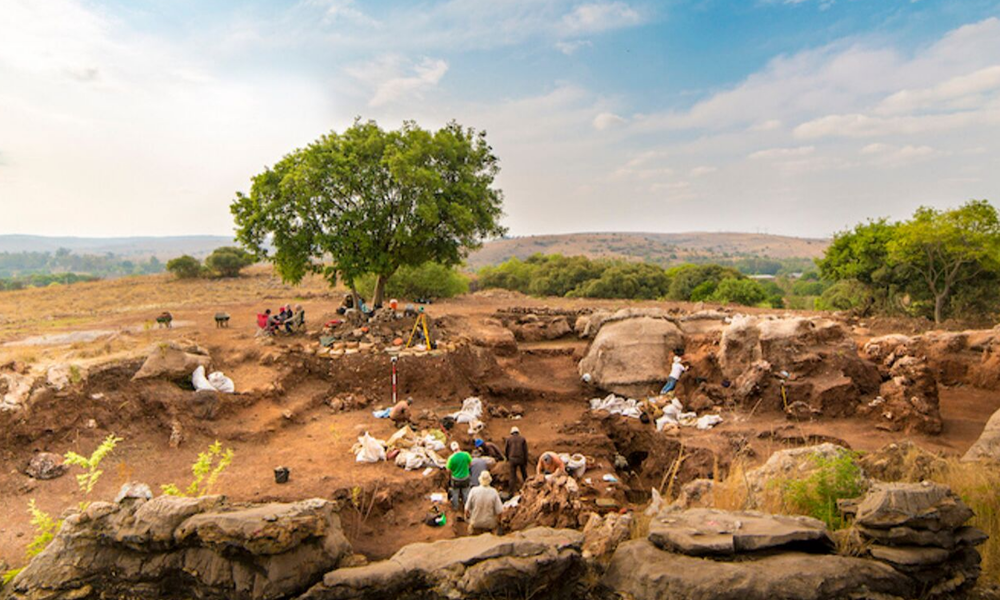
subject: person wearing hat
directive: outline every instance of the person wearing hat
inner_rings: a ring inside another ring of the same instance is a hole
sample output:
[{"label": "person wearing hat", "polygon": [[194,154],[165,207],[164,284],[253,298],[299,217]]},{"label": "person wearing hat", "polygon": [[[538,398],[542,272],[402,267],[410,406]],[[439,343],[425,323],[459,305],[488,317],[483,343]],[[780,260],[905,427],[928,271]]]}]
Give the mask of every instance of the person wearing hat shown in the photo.
[{"label": "person wearing hat", "polygon": [[473,535],[495,531],[499,525],[499,517],[503,510],[503,504],[497,491],[491,486],[492,476],[487,470],[479,474],[478,485],[471,490],[465,505],[465,515]]},{"label": "person wearing hat", "polygon": [[452,442],[450,446],[452,452],[445,466],[451,475],[449,488],[452,498],[452,507],[457,511],[464,507],[468,497],[470,485],[470,477],[471,455],[467,452],[461,450],[458,442]]},{"label": "person wearing hat", "polygon": [[498,462],[503,461],[505,458],[503,452],[496,444],[479,438],[474,439],[475,448],[472,454],[491,458]]},{"label": "person wearing hat", "polygon": [[674,390],[678,381],[683,373],[689,368],[683,364],[681,357],[675,354],[670,374],[666,383],[663,387],[660,392],[661,395],[666,394]]},{"label": "person wearing hat", "polygon": [[521,435],[518,427],[515,426],[510,429],[510,436],[505,441],[505,446],[504,455],[509,464],[510,472],[510,490],[511,494],[516,494],[520,487],[520,483],[517,476],[518,470],[520,471],[522,479],[527,479],[528,447],[526,439]]}]

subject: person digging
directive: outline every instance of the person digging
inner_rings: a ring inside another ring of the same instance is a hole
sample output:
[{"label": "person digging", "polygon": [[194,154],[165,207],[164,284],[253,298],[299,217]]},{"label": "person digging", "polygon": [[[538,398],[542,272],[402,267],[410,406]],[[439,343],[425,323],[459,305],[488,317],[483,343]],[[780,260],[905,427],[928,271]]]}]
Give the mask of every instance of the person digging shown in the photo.
[{"label": "person digging", "polygon": [[452,453],[447,462],[446,467],[450,474],[449,492],[451,496],[452,507],[460,516],[469,496],[471,456],[468,452],[462,451],[458,442],[452,442],[450,446]]},{"label": "person digging", "polygon": [[409,398],[400,401],[390,409],[389,418],[397,429],[398,429],[411,424],[411,412],[410,407],[413,402],[413,398]]},{"label": "person digging", "polygon": [[472,535],[494,532],[499,528],[499,517],[503,510],[503,504],[496,489],[491,487],[492,477],[488,471],[483,471],[478,478],[478,485],[469,492],[465,507],[465,517],[469,524]]},{"label": "person digging", "polygon": [[520,484],[517,474],[520,470],[522,480],[527,479],[528,447],[526,439],[521,436],[519,428],[515,426],[510,429],[511,436],[506,439],[504,454],[509,465],[510,473],[510,494],[515,495],[520,488]]},{"label": "person digging", "polygon": [[495,444],[477,437],[474,441],[475,448],[472,454],[492,458],[498,462],[503,461],[505,457],[503,451]]},{"label": "person digging", "polygon": [[664,395],[674,390],[682,374],[689,368],[682,363],[681,357],[675,354],[672,365],[670,374],[667,381],[661,390],[659,395]]},{"label": "person digging", "polygon": [[566,475],[567,473],[565,464],[561,458],[554,452],[546,451],[539,458],[536,468],[536,474],[549,475]]}]

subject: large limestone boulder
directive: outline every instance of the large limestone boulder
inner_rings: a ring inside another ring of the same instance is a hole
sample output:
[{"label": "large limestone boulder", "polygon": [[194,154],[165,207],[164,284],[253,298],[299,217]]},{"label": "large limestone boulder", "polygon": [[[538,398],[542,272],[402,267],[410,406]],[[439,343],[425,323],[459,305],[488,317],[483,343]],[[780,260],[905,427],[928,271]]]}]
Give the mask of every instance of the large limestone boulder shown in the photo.
[{"label": "large limestone boulder", "polygon": [[765,553],[760,557],[742,556],[740,561],[727,562],[676,554],[662,550],[648,540],[633,540],[619,546],[601,583],[604,587],[636,600],[839,600],[850,598],[896,597],[905,598],[914,597],[915,588],[911,580],[888,565],[875,561],[849,557],[788,552],[775,554]]},{"label": "large limestone boulder", "polygon": [[23,409],[28,399],[34,383],[34,378],[28,374],[15,372],[0,372],[0,411],[14,411]]},{"label": "large limestone boulder", "polygon": [[930,482],[920,483],[880,483],[875,485],[858,505],[854,525],[864,528],[877,529],[888,529],[898,527],[908,527],[922,529],[956,528],[963,526],[965,522],[973,516],[971,509],[946,486]]},{"label": "large limestone boulder", "polygon": [[679,510],[667,508],[650,522],[648,538],[657,548],[693,556],[733,555],[743,553],[793,546],[799,549],[826,552],[833,548],[833,543],[823,522],[809,517],[772,515],[753,511],[728,511],[706,508]]},{"label": "large limestone boulder", "polygon": [[663,313],[645,313],[632,309],[624,309],[604,321],[590,346],[586,355],[579,363],[580,375],[590,374],[592,383],[603,390],[627,397],[640,397],[655,392],[666,380],[669,374],[670,361],[675,349],[684,347],[684,337],[678,326]]},{"label": "large limestone boulder", "polygon": [[350,553],[350,546],[341,530],[339,518],[330,502],[316,499],[287,504],[230,507],[221,497],[181,498],[162,496],[148,501],[144,495],[126,494],[115,504],[98,502],[67,518],[52,543],[0,592],[2,600],[61,600],[99,598],[191,598],[250,600],[268,600],[289,597],[306,591]]},{"label": "large limestone boulder", "polygon": [[523,597],[529,591],[534,598],[575,598],[580,579],[585,569],[581,553],[583,534],[575,530],[535,528],[500,537],[489,534],[405,546],[388,560],[363,566],[340,569],[328,573],[321,582],[309,590],[299,600],[380,600],[388,598],[399,600],[428,600],[462,598],[494,598]]},{"label": "large limestone boulder", "polygon": [[492,318],[483,319],[481,326],[474,329],[471,335],[471,341],[477,345],[492,349],[497,354],[503,356],[508,356],[516,354],[518,346],[514,333],[504,325],[500,320]]},{"label": "large limestone boulder", "polygon": [[189,378],[198,366],[203,366],[208,370],[212,359],[206,351],[196,346],[183,346],[174,342],[165,342],[151,346],[147,352],[147,358],[137,373],[133,376],[133,380],[155,378],[174,379]]},{"label": "large limestone boulder", "polygon": [[962,459],[964,461],[987,460],[996,461],[1000,461],[1000,410],[997,410],[989,419],[981,435],[965,454]]}]

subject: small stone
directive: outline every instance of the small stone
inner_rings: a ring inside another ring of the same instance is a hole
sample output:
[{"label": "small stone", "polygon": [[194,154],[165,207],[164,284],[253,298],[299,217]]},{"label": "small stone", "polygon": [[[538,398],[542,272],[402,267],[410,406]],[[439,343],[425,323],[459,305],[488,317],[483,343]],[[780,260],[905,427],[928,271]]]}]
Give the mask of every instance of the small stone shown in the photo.
[{"label": "small stone", "polygon": [[46,452],[42,452],[34,455],[30,460],[24,472],[31,478],[41,480],[48,480],[55,479],[64,475],[68,467],[64,464],[61,456],[53,453]]}]

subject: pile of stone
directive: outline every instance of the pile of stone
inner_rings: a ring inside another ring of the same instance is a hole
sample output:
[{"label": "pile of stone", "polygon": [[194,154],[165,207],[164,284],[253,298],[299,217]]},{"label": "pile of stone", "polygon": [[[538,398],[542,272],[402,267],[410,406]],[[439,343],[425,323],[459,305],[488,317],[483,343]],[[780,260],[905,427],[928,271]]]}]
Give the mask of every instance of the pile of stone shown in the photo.
[{"label": "pile of stone", "polygon": [[[925,481],[921,483],[877,483],[856,507],[854,528],[866,546],[871,557],[886,563],[915,580],[929,597],[952,593],[972,587],[979,576],[981,558],[975,547],[987,540],[986,534],[979,529],[965,525],[974,512],[946,486]],[[849,507],[847,513],[855,510]]]}]

